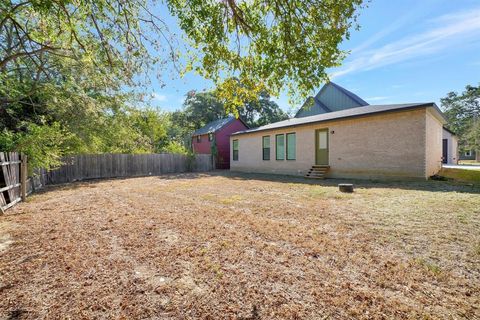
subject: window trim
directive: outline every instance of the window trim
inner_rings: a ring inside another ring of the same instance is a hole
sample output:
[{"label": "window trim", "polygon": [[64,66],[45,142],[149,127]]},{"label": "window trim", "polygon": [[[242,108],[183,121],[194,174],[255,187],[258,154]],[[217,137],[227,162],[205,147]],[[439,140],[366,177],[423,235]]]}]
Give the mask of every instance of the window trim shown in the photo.
[{"label": "window trim", "polygon": [[[275,137],[275,159],[279,161],[284,161],[285,159],[285,134],[281,133],[283,134],[276,134]],[[282,136],[283,140],[283,148],[282,157],[280,160],[278,157],[278,142],[277,137],[280,137],[278,136]]]},{"label": "window trim", "polygon": [[469,157],[473,156],[472,155],[472,150],[469,150],[464,152],[464,156]]},{"label": "window trim", "polygon": [[[285,157],[287,161],[295,161],[296,159],[296,132],[288,132],[290,133],[286,133],[285,138]],[[294,157],[293,159],[289,159],[288,154],[288,136],[290,135],[294,135],[295,137],[295,152]]]},{"label": "window trim", "polygon": [[[262,160],[266,161],[270,161],[271,159],[271,142],[270,135],[265,135],[267,136],[262,136]],[[268,148],[265,147],[265,138],[267,138],[268,136],[269,144]],[[265,149],[268,149],[268,159],[265,158]]]},{"label": "window trim", "polygon": [[213,141],[213,133],[208,133],[208,141]]},{"label": "window trim", "polygon": [[196,137],[196,141],[197,143],[201,143],[201,135],[197,135]]},{"label": "window trim", "polygon": [[[238,139],[234,139],[233,141],[232,139],[232,160],[234,161],[238,161],[239,159],[239,144]],[[235,150],[235,141],[237,145],[237,149]],[[235,152],[236,150],[236,159],[235,156]]]}]

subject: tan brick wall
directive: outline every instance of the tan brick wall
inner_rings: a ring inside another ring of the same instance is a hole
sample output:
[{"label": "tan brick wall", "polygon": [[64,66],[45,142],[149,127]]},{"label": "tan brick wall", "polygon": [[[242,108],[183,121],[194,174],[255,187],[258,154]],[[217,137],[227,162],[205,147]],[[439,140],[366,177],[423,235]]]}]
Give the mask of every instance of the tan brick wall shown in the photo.
[{"label": "tan brick wall", "polygon": [[[315,162],[315,129],[329,128],[329,151],[330,177],[382,178],[387,177],[413,177],[424,178],[426,157],[425,148],[425,133],[426,109],[415,109],[415,110],[395,112],[369,116],[321,123],[240,135],[230,137],[239,140],[239,161],[231,161],[231,171],[274,173],[304,175]],[[275,160],[275,134],[296,132],[297,145],[296,160]],[[267,161],[262,160],[262,138],[268,134],[271,138],[271,160]]]},{"label": "tan brick wall", "polygon": [[425,174],[427,178],[437,173],[441,169],[442,161],[442,143],[443,125],[434,115],[429,109],[427,109],[426,116],[426,145],[425,149],[426,155],[425,170]]}]

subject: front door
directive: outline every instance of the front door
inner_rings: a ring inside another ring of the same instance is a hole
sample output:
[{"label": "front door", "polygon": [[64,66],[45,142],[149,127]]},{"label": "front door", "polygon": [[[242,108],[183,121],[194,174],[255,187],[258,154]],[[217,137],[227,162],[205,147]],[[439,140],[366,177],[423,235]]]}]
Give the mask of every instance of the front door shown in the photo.
[{"label": "front door", "polygon": [[443,150],[442,154],[443,158],[442,157],[442,162],[446,164],[447,162],[448,164],[448,139],[443,139]]},{"label": "front door", "polygon": [[328,132],[328,128],[326,129],[320,129],[315,131],[315,137],[316,135],[315,141],[316,141],[315,145],[316,151],[316,160],[315,164],[318,165],[328,165],[329,163],[329,145]]}]

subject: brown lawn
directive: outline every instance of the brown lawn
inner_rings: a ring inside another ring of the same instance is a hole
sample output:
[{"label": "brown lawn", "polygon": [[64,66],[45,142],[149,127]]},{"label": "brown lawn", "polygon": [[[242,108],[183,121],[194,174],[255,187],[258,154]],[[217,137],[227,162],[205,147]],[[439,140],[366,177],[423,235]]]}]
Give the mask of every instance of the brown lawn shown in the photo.
[{"label": "brown lawn", "polygon": [[191,174],[78,183],[49,189],[33,196],[0,218],[0,318],[27,319],[47,318],[180,319],[346,319],[350,318],[473,319],[480,317],[480,189],[466,185],[453,185],[446,182],[390,183],[358,182],[355,194],[339,194],[335,185],[340,181],[328,180],[313,183],[302,179],[254,175],[233,175],[225,172],[209,175]]}]

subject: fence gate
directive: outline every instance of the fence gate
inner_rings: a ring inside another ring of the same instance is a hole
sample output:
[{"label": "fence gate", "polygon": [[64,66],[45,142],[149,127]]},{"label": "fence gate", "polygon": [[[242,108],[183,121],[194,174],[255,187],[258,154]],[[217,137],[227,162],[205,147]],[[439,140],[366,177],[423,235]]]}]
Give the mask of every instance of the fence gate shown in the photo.
[{"label": "fence gate", "polygon": [[13,206],[26,197],[26,183],[20,183],[26,180],[26,157],[20,158],[19,154],[14,152],[0,152],[0,208],[2,213],[7,209]]}]

